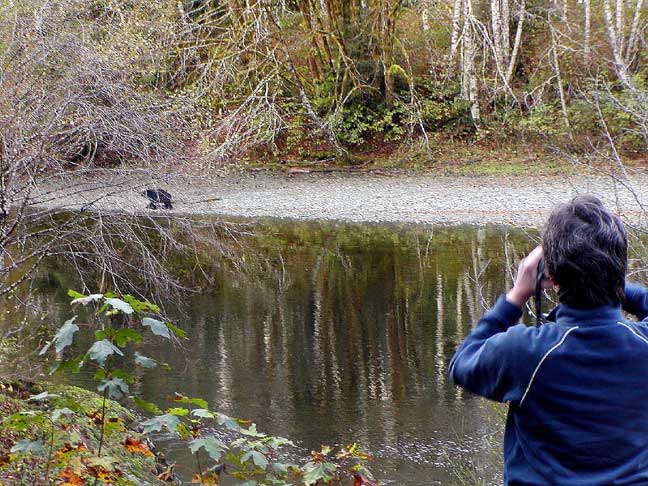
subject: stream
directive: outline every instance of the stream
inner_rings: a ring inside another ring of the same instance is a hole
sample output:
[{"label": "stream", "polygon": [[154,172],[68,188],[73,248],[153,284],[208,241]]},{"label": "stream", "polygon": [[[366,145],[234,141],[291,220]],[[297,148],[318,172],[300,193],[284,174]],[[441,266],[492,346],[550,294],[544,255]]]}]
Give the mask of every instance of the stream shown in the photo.
[{"label": "stream", "polygon": [[[209,400],[210,407],[230,415],[253,420],[261,431],[293,439],[297,445],[296,455],[305,455],[322,444],[349,444],[355,442],[375,458],[370,466],[376,477],[388,484],[407,486],[438,484],[498,484],[501,479],[501,434],[505,413],[504,405],[488,402],[454,386],[447,378],[447,365],[457,346],[483,313],[511,283],[510,266],[531,249],[538,233],[500,226],[461,226],[455,227],[289,222],[269,219],[258,226],[255,237],[247,237],[237,261],[214,253],[214,286],[205,292],[191,295],[170,311],[176,325],[184,329],[190,338],[180,350],[151,339],[143,345],[145,354],[169,364],[172,371],[146,370],[131,390],[146,399],[169,407],[166,397],[176,392]],[[65,291],[78,284],[70,268],[52,263],[41,270],[33,286],[40,299],[48,302],[50,319],[61,321],[72,314]],[[177,473],[188,480],[194,462],[185,444],[164,436],[157,439],[169,459],[178,462]],[[90,376],[82,373],[72,378],[76,383],[95,388]],[[192,262],[175,262],[177,268],[191,268]]]}]

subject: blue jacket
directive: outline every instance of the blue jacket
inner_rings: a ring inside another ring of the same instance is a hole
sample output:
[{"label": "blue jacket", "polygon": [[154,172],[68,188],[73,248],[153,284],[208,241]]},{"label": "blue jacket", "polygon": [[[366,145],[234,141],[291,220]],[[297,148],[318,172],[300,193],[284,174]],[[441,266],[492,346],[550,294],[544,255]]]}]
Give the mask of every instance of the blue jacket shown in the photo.
[{"label": "blue jacket", "polygon": [[[523,312],[502,296],[491,310],[485,313],[475,329],[462,343],[450,363],[449,374],[454,382],[479,395],[509,404],[504,443],[504,486],[579,486],[648,485],[648,323],[625,322],[619,305],[584,309],[559,305],[553,314],[555,321],[535,328],[516,323]],[[627,284],[624,309],[642,319],[648,317],[648,291],[641,286]]]}]

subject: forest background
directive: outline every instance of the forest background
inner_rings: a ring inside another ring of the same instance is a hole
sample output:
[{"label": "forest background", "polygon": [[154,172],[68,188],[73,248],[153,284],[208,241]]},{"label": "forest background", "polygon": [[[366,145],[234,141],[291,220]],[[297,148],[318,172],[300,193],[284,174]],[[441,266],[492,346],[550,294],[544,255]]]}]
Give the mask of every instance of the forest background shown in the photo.
[{"label": "forest background", "polygon": [[577,156],[592,153],[645,161],[648,136],[646,9],[643,0],[442,0],[436,1],[372,0],[224,1],[204,0],[147,2],[138,0],[48,1],[3,0],[0,4],[0,54],[3,96],[0,100],[1,151],[5,158],[27,153],[50,159],[50,164],[106,166],[159,163],[172,159],[176,167],[189,159],[203,167],[243,160],[263,164],[290,161],[332,161],[357,165],[395,156],[404,166],[429,165],[446,147],[466,143],[486,147],[530,145],[542,153],[549,146]]}]

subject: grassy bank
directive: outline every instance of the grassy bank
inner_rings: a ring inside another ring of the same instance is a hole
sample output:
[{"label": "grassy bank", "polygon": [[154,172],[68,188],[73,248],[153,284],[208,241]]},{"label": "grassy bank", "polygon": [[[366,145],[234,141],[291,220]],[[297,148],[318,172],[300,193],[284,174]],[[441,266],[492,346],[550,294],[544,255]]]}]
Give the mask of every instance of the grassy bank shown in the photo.
[{"label": "grassy bank", "polygon": [[[478,141],[458,140],[431,140],[426,144],[419,142],[413,143],[368,145],[366,150],[354,155],[353,163],[333,157],[319,159],[314,156],[305,155],[301,157],[291,154],[271,158],[263,157],[240,160],[240,166],[250,170],[289,171],[293,169],[327,172],[342,172],[433,173],[445,176],[539,176],[574,175],[584,171],[584,166],[575,164],[556,149],[537,142],[519,141],[490,137]],[[636,160],[628,159],[627,163],[634,166],[645,164],[646,160]],[[605,165],[606,161],[601,161],[601,165]]]},{"label": "grassy bank", "polygon": [[98,479],[94,484],[122,486],[133,485],[142,486],[165,484],[157,478],[159,474],[165,475],[165,469],[148,447],[144,436],[134,430],[135,418],[131,412],[112,400],[107,401],[103,444],[99,452],[102,432],[99,419],[102,409],[102,397],[95,393],[72,386],[45,384],[36,385],[17,382],[0,384],[0,415],[4,418],[0,427],[0,464],[0,484],[6,486],[64,484],[70,486],[85,486],[93,483],[93,478]]}]

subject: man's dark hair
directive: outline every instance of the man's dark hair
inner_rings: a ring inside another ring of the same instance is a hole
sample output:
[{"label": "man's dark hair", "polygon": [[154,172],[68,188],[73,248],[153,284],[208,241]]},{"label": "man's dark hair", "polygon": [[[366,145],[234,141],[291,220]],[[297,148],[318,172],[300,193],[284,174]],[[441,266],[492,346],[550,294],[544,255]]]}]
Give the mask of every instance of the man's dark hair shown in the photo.
[{"label": "man's dark hair", "polygon": [[559,299],[562,303],[580,308],[622,303],[624,299],[625,276],[627,269],[627,237],[620,219],[609,211],[597,197],[589,195],[582,195],[576,197],[569,202],[556,207],[548,218],[543,235],[543,244],[545,266],[548,273],[559,286]]}]

